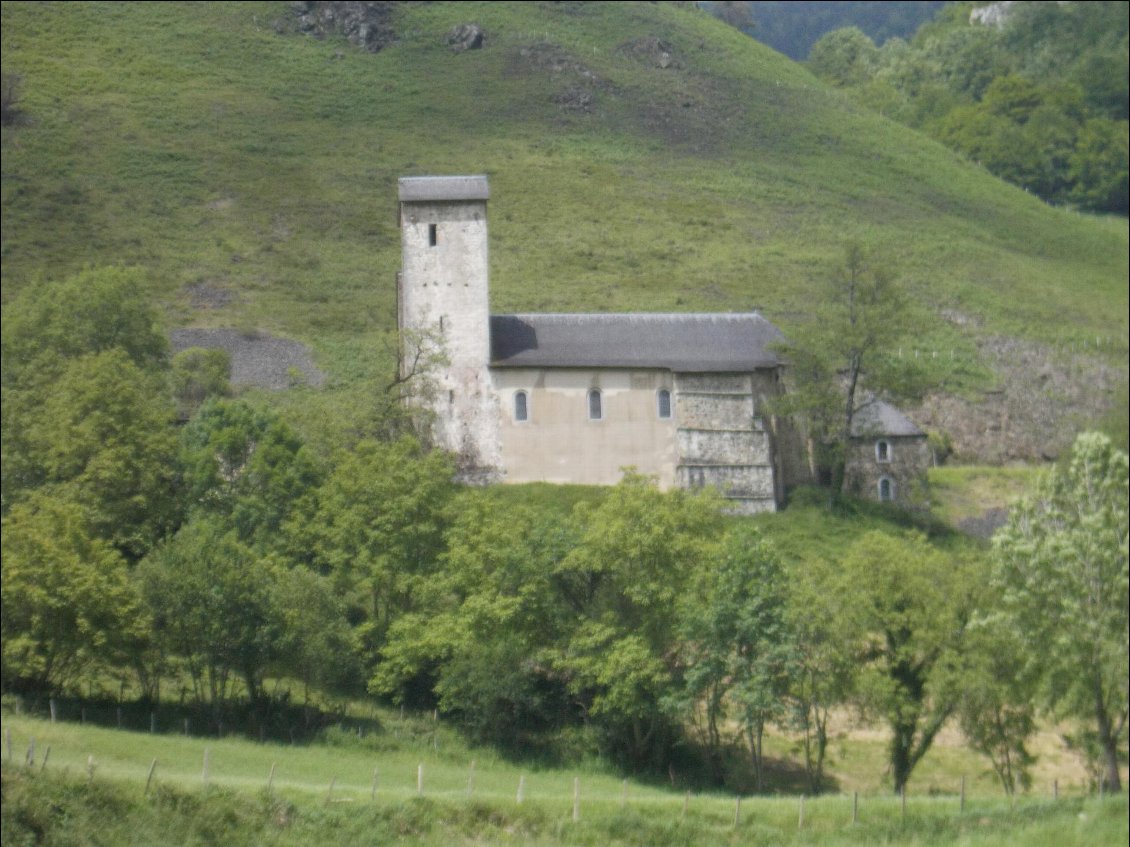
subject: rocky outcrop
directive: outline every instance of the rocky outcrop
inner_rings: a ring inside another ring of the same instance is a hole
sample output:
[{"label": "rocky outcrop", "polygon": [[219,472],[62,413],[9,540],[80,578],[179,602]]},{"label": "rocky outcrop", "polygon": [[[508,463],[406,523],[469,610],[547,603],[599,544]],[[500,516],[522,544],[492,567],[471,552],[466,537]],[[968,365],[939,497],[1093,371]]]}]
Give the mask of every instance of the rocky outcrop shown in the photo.
[{"label": "rocky outcrop", "polygon": [[294,27],[297,31],[320,38],[332,35],[344,36],[350,43],[369,52],[375,53],[395,42],[397,37],[392,24],[392,14],[395,4],[391,2],[356,2],[352,0],[329,1],[302,0],[292,3],[291,8],[295,17]]},{"label": "rocky outcrop", "polygon": [[451,28],[446,37],[445,42],[455,54],[471,50],[480,49],[484,46],[485,34],[483,30],[478,24],[470,23],[464,23]]}]

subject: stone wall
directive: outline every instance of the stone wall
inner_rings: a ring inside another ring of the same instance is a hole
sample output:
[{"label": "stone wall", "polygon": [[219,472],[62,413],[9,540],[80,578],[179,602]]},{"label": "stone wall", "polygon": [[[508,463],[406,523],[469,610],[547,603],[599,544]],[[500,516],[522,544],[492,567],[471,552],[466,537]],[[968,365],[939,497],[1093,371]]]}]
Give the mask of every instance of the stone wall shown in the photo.
[{"label": "stone wall", "polygon": [[[912,506],[920,504],[925,496],[926,476],[929,465],[929,452],[926,436],[904,437],[877,436],[857,439],[849,445],[845,471],[845,487],[848,492],[867,499],[878,500],[880,481],[885,477],[891,484],[892,502]],[[883,440],[888,444],[886,461],[878,455],[876,444]]]}]

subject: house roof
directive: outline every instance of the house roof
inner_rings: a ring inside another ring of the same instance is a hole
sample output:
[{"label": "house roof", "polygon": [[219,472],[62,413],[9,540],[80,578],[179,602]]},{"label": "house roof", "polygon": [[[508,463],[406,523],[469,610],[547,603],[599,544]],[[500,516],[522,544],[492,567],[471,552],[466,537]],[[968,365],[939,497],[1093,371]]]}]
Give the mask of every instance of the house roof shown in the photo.
[{"label": "house roof", "polygon": [[404,202],[428,202],[489,200],[489,189],[487,177],[480,175],[468,175],[466,176],[441,176],[403,177],[398,179],[399,201]]},{"label": "house roof", "polygon": [[875,400],[860,408],[853,417],[852,426],[852,436],[860,438],[879,436],[906,437],[924,437],[925,433],[912,422],[895,407],[881,400]]},{"label": "house roof", "polygon": [[492,367],[587,367],[660,368],[680,372],[744,372],[776,366],[781,362],[771,345],[784,339],[779,330],[757,312],[706,314],[533,314],[495,315],[491,317]]}]

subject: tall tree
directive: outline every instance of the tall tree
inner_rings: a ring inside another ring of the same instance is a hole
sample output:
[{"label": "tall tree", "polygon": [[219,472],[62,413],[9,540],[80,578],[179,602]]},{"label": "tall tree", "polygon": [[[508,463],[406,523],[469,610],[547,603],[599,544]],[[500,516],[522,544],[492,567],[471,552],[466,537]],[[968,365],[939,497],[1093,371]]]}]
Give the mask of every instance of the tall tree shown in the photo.
[{"label": "tall tree", "polygon": [[717,772],[721,776],[722,724],[728,713],[734,715],[748,746],[757,791],[764,789],[763,737],[766,723],[779,717],[785,708],[785,695],[794,665],[792,636],[787,619],[787,597],[782,569],[776,554],[753,527],[744,524],[727,533],[715,562],[701,571],[699,588],[682,610],[680,631],[685,669],[683,673],[684,712],[694,716],[703,706],[707,744]]},{"label": "tall tree", "polygon": [[1001,592],[1004,612],[1024,638],[1030,660],[1039,666],[1048,703],[1062,713],[1090,722],[1096,750],[1108,789],[1120,791],[1119,747],[1125,737],[1128,711],[1130,576],[1128,569],[1128,458],[1102,434],[1085,432],[1076,439],[1069,467],[1052,471],[1011,513],[1008,524],[995,535],[993,585]]},{"label": "tall tree", "polygon": [[971,612],[975,583],[964,564],[938,551],[922,535],[893,536],[875,530],[858,539],[835,565],[824,564],[821,576],[838,601],[831,612],[839,637],[850,645],[859,668],[857,695],[863,708],[880,716],[891,730],[889,761],[895,792],[901,791],[958,703],[951,684],[951,668],[960,655],[964,631]]},{"label": "tall tree", "polygon": [[783,345],[793,389],[778,402],[783,412],[802,415],[806,419],[821,470],[837,493],[844,488],[847,450],[858,411],[881,397],[896,399],[918,395],[925,386],[924,374],[911,357],[901,358],[895,353],[920,333],[921,320],[888,266],[860,244],[848,244],[843,260],[826,278],[810,321],[789,327],[790,340]]}]

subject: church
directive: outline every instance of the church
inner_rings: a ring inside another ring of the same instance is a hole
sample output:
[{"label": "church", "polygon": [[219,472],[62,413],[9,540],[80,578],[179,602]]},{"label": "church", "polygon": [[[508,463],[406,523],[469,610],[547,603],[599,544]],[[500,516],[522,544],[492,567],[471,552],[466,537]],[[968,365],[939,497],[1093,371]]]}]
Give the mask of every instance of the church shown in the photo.
[{"label": "church", "polygon": [[[803,439],[791,422],[771,414],[771,400],[782,392],[782,363],[774,348],[783,335],[757,312],[701,314],[490,314],[487,213],[489,186],[486,176],[401,177],[398,186],[403,265],[397,279],[398,325],[404,337],[434,338],[443,346],[444,364],[432,377],[432,391],[413,400],[427,411],[435,444],[456,454],[465,477],[485,482],[519,483],[542,482],[606,485],[618,483],[626,467],[654,477],[662,488],[717,487],[737,514],[776,511],[788,488],[814,478]],[[874,499],[894,500],[913,486],[925,448],[925,435],[893,408],[884,404],[858,433],[849,479],[860,481]]]}]

